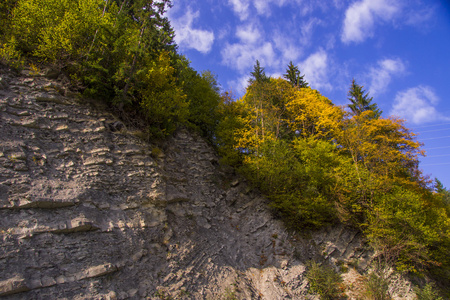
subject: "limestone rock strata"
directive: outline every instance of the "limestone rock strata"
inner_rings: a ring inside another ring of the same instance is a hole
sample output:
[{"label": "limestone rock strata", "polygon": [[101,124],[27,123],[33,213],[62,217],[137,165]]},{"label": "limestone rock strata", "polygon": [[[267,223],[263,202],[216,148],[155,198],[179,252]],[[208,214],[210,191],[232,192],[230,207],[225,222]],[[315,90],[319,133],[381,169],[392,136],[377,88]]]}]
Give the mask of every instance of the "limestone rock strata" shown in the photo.
[{"label": "limestone rock strata", "polygon": [[[0,74],[0,296],[6,299],[170,299],[257,299],[319,299],[308,293],[308,283],[305,277],[306,262],[311,259],[326,259],[333,263],[359,260],[361,270],[367,269],[371,260],[358,233],[342,227],[321,231],[308,240],[288,233],[279,221],[272,217],[263,198],[242,179],[218,164],[218,157],[212,148],[196,134],[181,130],[166,142],[158,159],[151,156],[153,146],[143,142],[128,132],[123,124],[109,114],[82,103],[65,90],[63,80],[51,80],[43,76],[32,76],[26,73],[19,76],[3,70]],[[400,299],[411,297],[410,286],[402,281],[400,285],[392,287],[392,294]],[[356,277],[349,276],[348,282]]]}]

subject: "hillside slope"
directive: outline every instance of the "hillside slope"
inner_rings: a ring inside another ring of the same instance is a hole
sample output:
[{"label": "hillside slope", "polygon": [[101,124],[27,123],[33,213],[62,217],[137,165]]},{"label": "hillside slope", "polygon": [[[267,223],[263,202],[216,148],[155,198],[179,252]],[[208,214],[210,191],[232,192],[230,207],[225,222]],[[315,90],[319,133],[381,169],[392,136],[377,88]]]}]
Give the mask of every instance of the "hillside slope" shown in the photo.
[{"label": "hillside slope", "polygon": [[[308,260],[328,261],[332,264],[358,262],[357,267],[343,275],[346,285],[354,289],[347,293],[353,298],[358,289],[363,273],[370,269],[371,255],[357,231],[340,226],[315,233],[308,239],[289,233],[271,214],[263,197],[229,169],[219,165],[215,150],[196,134],[180,129],[159,148],[143,142],[106,111],[99,110],[73,96],[66,89],[63,76],[53,80],[45,76],[24,71],[20,76],[3,69],[0,74],[0,266],[0,296],[9,299],[196,299],[319,299],[308,293],[308,282],[305,275]],[[413,299],[411,285],[397,274],[391,274],[390,292],[394,299]]]}]

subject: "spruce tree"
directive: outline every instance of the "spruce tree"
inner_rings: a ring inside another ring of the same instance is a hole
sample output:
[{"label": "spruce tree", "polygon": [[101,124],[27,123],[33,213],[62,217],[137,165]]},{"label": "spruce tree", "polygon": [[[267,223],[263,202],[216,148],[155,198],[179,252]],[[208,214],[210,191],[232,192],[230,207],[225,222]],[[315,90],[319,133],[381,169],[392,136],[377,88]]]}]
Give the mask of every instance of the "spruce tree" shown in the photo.
[{"label": "spruce tree", "polygon": [[255,82],[257,83],[261,83],[269,81],[270,77],[266,76],[264,69],[264,68],[261,67],[259,60],[256,60],[256,62],[253,69],[253,72],[251,72],[252,77],[249,79],[249,83],[251,84]]},{"label": "spruce tree", "polygon": [[381,116],[382,112],[378,107],[376,103],[371,103],[374,97],[369,97],[369,93],[364,90],[362,86],[356,83],[355,79],[353,79],[350,89],[348,93],[348,99],[352,103],[348,105],[353,115],[360,115],[362,112],[370,110],[374,112],[374,118],[378,118]]},{"label": "spruce tree", "polygon": [[304,75],[299,76],[301,74],[297,66],[294,65],[292,61],[291,60],[286,71],[287,73],[282,76],[287,79],[292,85],[292,86],[302,88],[308,87],[308,83],[304,80]]}]

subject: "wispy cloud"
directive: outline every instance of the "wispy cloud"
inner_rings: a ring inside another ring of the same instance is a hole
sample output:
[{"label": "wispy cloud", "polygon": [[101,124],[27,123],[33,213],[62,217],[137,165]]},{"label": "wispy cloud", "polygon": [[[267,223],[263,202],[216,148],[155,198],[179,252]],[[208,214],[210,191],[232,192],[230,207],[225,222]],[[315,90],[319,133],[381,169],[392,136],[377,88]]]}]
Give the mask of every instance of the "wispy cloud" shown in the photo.
[{"label": "wispy cloud", "polygon": [[346,43],[355,42],[361,42],[369,37],[373,36],[374,29],[376,21],[387,21],[393,19],[400,11],[400,6],[397,0],[362,0],[352,4],[346,11],[341,38],[342,42]]},{"label": "wispy cloud", "polygon": [[211,49],[214,42],[214,34],[212,31],[197,29],[193,28],[193,23],[195,19],[199,18],[199,11],[193,12],[189,7],[187,11],[181,18],[171,20],[173,26],[176,32],[175,39],[176,43],[182,48],[190,49],[194,49],[202,53],[208,53]]},{"label": "wispy cloud", "polygon": [[227,82],[228,85],[234,93],[235,91],[237,95],[241,95],[245,93],[245,90],[248,84],[249,78],[250,80],[250,75],[242,75],[242,76],[235,80],[230,80],[232,81]]},{"label": "wispy cloud", "polygon": [[223,64],[237,70],[241,75],[247,72],[249,73],[256,60],[259,60],[261,64],[266,70],[266,74],[272,73],[277,74],[283,72],[289,61],[297,61],[303,51],[297,40],[291,37],[281,30],[274,29],[269,33],[264,30],[257,21],[253,21],[237,28],[235,34],[238,41],[234,43],[226,43],[221,52]]},{"label": "wispy cloud", "polygon": [[439,113],[436,107],[439,101],[439,99],[431,87],[421,85],[399,92],[396,96],[390,114],[396,116],[406,119],[406,120],[415,124],[422,124],[424,123],[442,120],[449,120],[449,118]]},{"label": "wispy cloud", "polygon": [[278,5],[276,6],[281,7],[289,1],[285,0],[253,0],[253,3],[256,9],[258,14],[263,15],[270,15],[271,13],[271,11],[270,4]]},{"label": "wispy cloud", "polygon": [[299,58],[303,51],[297,40],[280,30],[277,30],[272,33],[272,38],[275,49],[279,52],[280,62],[287,65],[288,61],[295,61]]},{"label": "wispy cloud", "polygon": [[254,44],[261,40],[262,36],[262,35],[258,27],[255,23],[250,23],[245,26],[237,28],[236,32],[236,36],[240,39],[242,43],[245,43]]},{"label": "wispy cloud", "polygon": [[241,21],[248,19],[251,14],[270,16],[272,12],[271,6],[275,5],[278,7],[282,7],[286,4],[292,2],[288,0],[228,0],[228,4],[232,9],[235,15],[239,17]]},{"label": "wispy cloud", "polygon": [[387,88],[390,83],[393,76],[400,75],[404,73],[406,69],[405,65],[401,59],[397,58],[398,59],[386,59],[378,61],[377,66],[370,69],[368,76],[370,79],[370,86],[369,90],[372,95],[381,94],[386,91]]},{"label": "wispy cloud", "polygon": [[273,42],[260,25],[259,22],[253,21],[237,28],[235,34],[238,41],[234,43],[225,43],[221,51],[222,61],[223,64],[233,69],[238,71],[241,75],[247,72],[249,73],[256,60],[259,60],[263,67],[275,67],[280,61],[278,51]]},{"label": "wispy cloud", "polygon": [[232,8],[236,16],[237,15],[241,20],[245,20],[249,16],[249,12],[250,0],[228,0],[228,3]]},{"label": "wispy cloud", "polygon": [[221,52],[224,64],[242,73],[249,70],[254,64],[256,60],[259,60],[262,66],[274,66],[277,59],[272,43],[268,42],[264,42],[262,43],[245,43],[227,44]]},{"label": "wispy cloud", "polygon": [[301,27],[301,39],[302,43],[304,43],[308,44],[311,42],[313,34],[314,34],[314,30],[317,26],[321,24],[322,22],[320,19],[316,18],[310,18],[310,19],[303,23]]},{"label": "wispy cloud", "polygon": [[321,49],[308,57],[305,61],[300,64],[300,68],[304,70],[305,78],[312,88],[317,89],[322,89],[320,88],[331,90],[332,87],[328,79],[328,67],[329,69],[328,60],[328,56],[327,52]]}]

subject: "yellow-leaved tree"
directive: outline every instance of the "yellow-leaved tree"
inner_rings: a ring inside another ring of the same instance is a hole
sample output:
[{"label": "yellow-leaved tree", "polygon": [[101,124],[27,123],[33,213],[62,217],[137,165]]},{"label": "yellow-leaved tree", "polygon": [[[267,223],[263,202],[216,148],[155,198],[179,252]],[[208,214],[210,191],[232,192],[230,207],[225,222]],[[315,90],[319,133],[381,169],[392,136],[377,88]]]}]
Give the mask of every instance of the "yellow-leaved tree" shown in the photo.
[{"label": "yellow-leaved tree", "polygon": [[176,84],[175,69],[171,66],[169,54],[163,51],[154,59],[146,63],[147,68],[146,71],[139,74],[139,79],[143,86],[140,90],[141,96],[140,106],[144,111],[154,128],[159,128],[163,134],[168,134],[175,130],[178,124],[186,122],[189,112],[188,108],[189,104],[186,100],[186,96],[183,92],[182,88]]},{"label": "yellow-leaved tree", "polygon": [[323,96],[316,90],[307,87],[293,90],[291,95],[287,100],[286,106],[287,112],[287,122],[292,130],[297,131],[298,135],[305,137],[311,137],[327,139],[333,139],[340,130],[342,124],[340,122],[343,116],[343,111],[338,107],[333,104],[330,100]]}]

